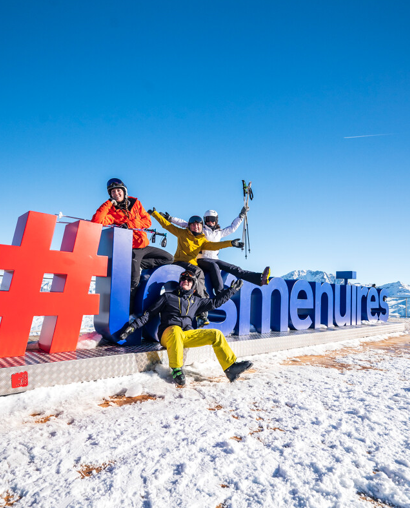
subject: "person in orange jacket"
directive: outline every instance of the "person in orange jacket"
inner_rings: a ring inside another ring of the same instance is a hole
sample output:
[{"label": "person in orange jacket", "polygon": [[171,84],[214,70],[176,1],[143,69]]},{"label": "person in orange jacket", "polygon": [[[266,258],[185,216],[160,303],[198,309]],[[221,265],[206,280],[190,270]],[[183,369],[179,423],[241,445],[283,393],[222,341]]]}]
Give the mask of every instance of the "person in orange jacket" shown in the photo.
[{"label": "person in orange jacket", "polygon": [[99,223],[105,226],[114,225],[124,228],[133,230],[132,270],[131,281],[131,303],[130,308],[132,309],[136,292],[140,279],[140,269],[145,269],[156,268],[173,262],[173,256],[164,250],[149,246],[149,241],[145,231],[138,231],[134,228],[141,229],[151,227],[151,220],[150,216],[137,198],[129,196],[127,188],[123,182],[117,178],[112,178],[107,183],[107,190],[109,195],[109,199],[101,205],[93,216],[91,220],[93,222]]}]

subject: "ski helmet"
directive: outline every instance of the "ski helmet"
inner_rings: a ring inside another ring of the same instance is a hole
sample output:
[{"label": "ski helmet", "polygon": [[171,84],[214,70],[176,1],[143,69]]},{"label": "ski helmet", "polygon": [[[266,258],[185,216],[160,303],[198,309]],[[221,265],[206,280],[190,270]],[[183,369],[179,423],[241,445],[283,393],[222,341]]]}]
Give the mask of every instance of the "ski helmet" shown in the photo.
[{"label": "ski helmet", "polygon": [[195,223],[199,223],[203,225],[203,221],[201,217],[196,215],[190,217],[188,223],[189,225]]},{"label": "ski helmet", "polygon": [[207,210],[204,214],[203,220],[206,225],[207,219],[213,221],[217,224],[218,224],[218,213],[214,210]]},{"label": "ski helmet", "polygon": [[183,280],[187,280],[192,282],[192,290],[195,290],[197,285],[197,277],[195,273],[196,272],[190,271],[192,270],[187,269],[180,274],[179,281],[180,282]]},{"label": "ski helmet", "polygon": [[123,182],[119,179],[117,178],[111,178],[107,183],[107,190],[110,197],[111,197],[111,191],[114,189],[119,188],[123,190],[124,192],[124,197],[125,201],[126,201],[128,197],[128,193],[127,188]]}]

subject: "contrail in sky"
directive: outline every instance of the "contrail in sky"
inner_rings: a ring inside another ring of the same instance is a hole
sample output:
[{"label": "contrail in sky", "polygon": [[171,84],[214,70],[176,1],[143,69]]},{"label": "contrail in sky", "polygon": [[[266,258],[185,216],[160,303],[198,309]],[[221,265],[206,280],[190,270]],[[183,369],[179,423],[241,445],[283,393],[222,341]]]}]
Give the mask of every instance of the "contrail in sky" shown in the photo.
[{"label": "contrail in sky", "polygon": [[367,137],[384,136],[388,136],[393,134],[374,134],[372,135],[364,135],[354,136],[344,137],[344,139],[362,138]]}]

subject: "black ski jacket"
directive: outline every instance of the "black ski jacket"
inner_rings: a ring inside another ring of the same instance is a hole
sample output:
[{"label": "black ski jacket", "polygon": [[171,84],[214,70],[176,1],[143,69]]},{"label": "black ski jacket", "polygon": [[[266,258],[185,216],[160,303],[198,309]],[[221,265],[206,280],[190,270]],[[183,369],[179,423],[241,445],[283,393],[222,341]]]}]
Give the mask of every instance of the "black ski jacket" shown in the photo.
[{"label": "black ski jacket", "polygon": [[201,298],[193,294],[192,291],[184,291],[178,288],[174,291],[165,293],[139,317],[133,322],[137,329],[143,326],[159,313],[161,314],[161,322],[158,331],[158,337],[161,338],[162,334],[167,327],[172,326],[180,326],[184,331],[193,329],[192,321],[198,314],[212,310],[219,307],[228,301],[237,290],[234,288],[228,288],[219,293],[215,298]]}]

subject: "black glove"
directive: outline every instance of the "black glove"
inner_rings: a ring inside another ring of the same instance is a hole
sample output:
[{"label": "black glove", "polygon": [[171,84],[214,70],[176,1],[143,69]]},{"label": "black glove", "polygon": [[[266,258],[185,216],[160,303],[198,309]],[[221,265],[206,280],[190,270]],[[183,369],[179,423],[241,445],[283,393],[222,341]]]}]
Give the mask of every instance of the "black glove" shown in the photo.
[{"label": "black glove", "polygon": [[126,229],[128,229],[128,224],[127,223],[123,223],[120,227]]},{"label": "black glove", "polygon": [[121,341],[122,340],[126,340],[130,334],[131,335],[137,328],[136,323],[134,322],[130,324],[129,324],[125,330],[120,336]]},{"label": "black glove", "polygon": [[243,219],[248,211],[249,211],[249,206],[244,206],[241,210],[240,215],[239,213],[239,218]]},{"label": "black glove", "polygon": [[240,241],[238,240],[240,239],[235,239],[231,241],[231,243],[233,247],[242,248],[244,247],[244,243]]},{"label": "black glove", "polygon": [[117,204],[116,200],[110,197],[109,200],[112,204],[114,206],[118,205]]},{"label": "black glove", "polygon": [[231,288],[234,288],[236,293],[238,291],[240,290],[240,289],[243,285],[243,280],[239,279],[237,279],[231,283]]},{"label": "black glove", "polygon": [[171,222],[171,220],[172,218],[168,212],[159,212],[161,216],[163,216],[167,221]]},{"label": "black glove", "polygon": [[153,209],[146,210],[148,211],[146,212],[150,215],[152,215],[153,212],[157,210],[156,209],[154,206]]}]

